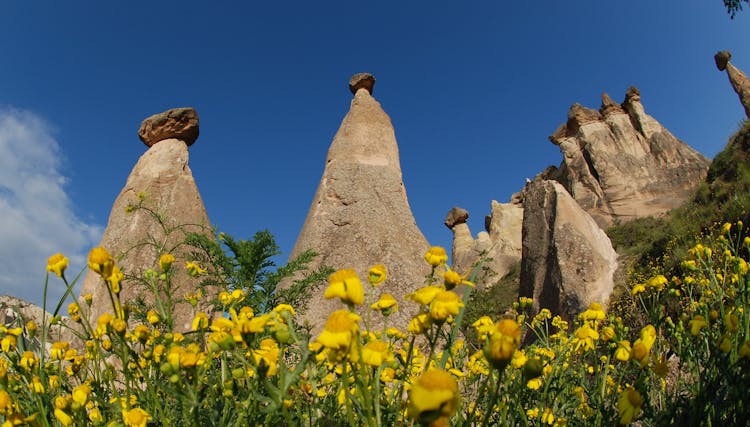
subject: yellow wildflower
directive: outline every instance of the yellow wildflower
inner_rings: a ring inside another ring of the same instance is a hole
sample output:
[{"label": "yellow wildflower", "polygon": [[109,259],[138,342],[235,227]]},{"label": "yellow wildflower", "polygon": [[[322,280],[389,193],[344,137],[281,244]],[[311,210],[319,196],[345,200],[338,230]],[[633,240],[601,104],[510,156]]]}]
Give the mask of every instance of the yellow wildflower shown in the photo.
[{"label": "yellow wildflower", "polygon": [[692,336],[697,336],[700,332],[700,330],[708,324],[704,316],[700,315],[696,315],[693,319],[689,321],[688,325],[689,325],[691,332]]},{"label": "yellow wildflower", "polygon": [[371,340],[362,349],[362,362],[373,367],[378,367],[384,363],[388,362],[394,359],[394,357],[389,348],[388,343],[378,340]]},{"label": "yellow wildflower", "polygon": [[153,310],[149,310],[147,313],[147,320],[151,325],[155,325],[159,323],[160,322],[160,318],[157,312]]},{"label": "yellow wildflower", "polygon": [[117,265],[113,265],[111,271],[111,275],[105,278],[110,284],[112,290],[115,294],[119,294],[121,290],[120,283],[124,277],[123,273]]},{"label": "yellow wildflower", "polygon": [[631,349],[631,343],[627,340],[618,341],[618,345],[614,355],[617,360],[623,361],[627,361],[630,359]]},{"label": "yellow wildflower", "polygon": [[646,286],[655,288],[657,291],[661,291],[668,282],[668,281],[665,276],[662,275],[658,275],[648,280],[645,284]]},{"label": "yellow wildflower", "polygon": [[62,278],[65,270],[69,266],[69,261],[67,257],[60,253],[57,253],[48,258],[47,267],[47,272],[53,272],[60,278]]},{"label": "yellow wildflower", "polygon": [[516,321],[511,319],[502,319],[496,324],[496,329],[485,343],[483,351],[486,359],[497,369],[501,369],[505,367],[512,358],[513,354],[520,344],[520,327]]},{"label": "yellow wildflower", "polygon": [[171,254],[170,253],[166,253],[161,255],[159,259],[159,263],[160,269],[164,272],[168,272],[170,269],[172,264],[176,261],[175,257]]},{"label": "yellow wildflower", "polygon": [[481,343],[485,341],[487,337],[493,333],[495,329],[495,324],[489,316],[482,316],[471,325],[475,328],[477,333],[479,342]]},{"label": "yellow wildflower", "polygon": [[265,371],[265,376],[270,377],[276,375],[278,359],[280,354],[280,350],[277,342],[271,338],[265,338],[260,343],[260,348],[257,350],[253,350],[252,353],[259,371],[262,375]]},{"label": "yellow wildflower", "polygon": [[388,315],[397,310],[398,306],[397,302],[393,295],[389,293],[382,294],[377,302],[371,305],[371,309],[380,311],[384,315]]},{"label": "yellow wildflower", "polygon": [[646,289],[645,285],[641,284],[637,284],[633,286],[631,293],[634,296],[639,294],[640,293],[645,292]]},{"label": "yellow wildflower", "polygon": [[123,410],[122,414],[124,425],[131,427],[146,427],[148,422],[153,419],[147,412],[140,408],[134,408],[130,410]]},{"label": "yellow wildflower", "polygon": [[377,264],[369,269],[368,274],[368,283],[375,287],[379,285],[386,280],[387,276],[387,271],[385,266],[381,264]]},{"label": "yellow wildflower", "polygon": [[412,318],[409,323],[407,329],[408,332],[416,335],[424,333],[432,324],[432,319],[428,313],[419,313]]},{"label": "yellow wildflower", "polygon": [[430,315],[437,323],[441,323],[448,319],[451,316],[456,316],[464,305],[459,296],[454,291],[440,291],[430,303]]},{"label": "yellow wildflower", "polygon": [[422,374],[413,385],[409,393],[408,404],[408,415],[423,425],[428,425],[442,417],[451,417],[456,410],[458,405],[458,384],[451,374],[443,370],[437,369],[431,369]]},{"label": "yellow wildflower", "polygon": [[88,398],[92,391],[91,387],[87,383],[83,383],[74,388],[72,392],[72,399],[74,403],[74,409],[76,409],[84,406],[88,400]]},{"label": "yellow wildflower", "polygon": [[618,413],[620,418],[619,422],[621,425],[625,425],[629,424],[639,415],[641,406],[643,402],[643,398],[639,392],[632,387],[629,387],[620,394],[618,401]]},{"label": "yellow wildflower", "polygon": [[450,290],[462,284],[473,287],[475,285],[471,281],[465,280],[467,276],[463,276],[458,273],[450,268],[446,266],[446,270],[443,275],[444,281],[444,285],[447,290]]},{"label": "yellow wildflower", "polygon": [[589,306],[587,310],[579,314],[578,319],[586,321],[595,321],[604,320],[606,316],[605,315],[603,308],[601,304],[597,302],[592,302]]},{"label": "yellow wildflower", "polygon": [[448,259],[447,253],[444,248],[437,246],[432,246],[427,252],[424,256],[425,259],[428,264],[434,267],[437,267],[446,263]]},{"label": "yellow wildflower", "polygon": [[329,276],[329,285],[325,292],[324,297],[327,299],[338,297],[345,303],[351,305],[358,305],[363,303],[364,299],[364,288],[356,272],[351,269],[343,269],[335,272]]},{"label": "yellow wildflower", "polygon": [[70,346],[69,342],[63,341],[55,342],[51,345],[50,355],[51,360],[62,360],[64,356],[65,352]]},{"label": "yellow wildflower", "polygon": [[35,368],[38,364],[39,360],[33,352],[29,351],[25,351],[22,356],[20,360],[20,366],[24,368],[26,371],[30,371]]},{"label": "yellow wildflower", "polygon": [[323,330],[316,340],[325,347],[336,352],[348,351],[359,331],[359,326],[357,322],[361,320],[361,317],[347,310],[337,310],[332,313],[326,322]]},{"label": "yellow wildflower", "polygon": [[188,274],[192,277],[196,277],[203,274],[207,273],[207,269],[202,268],[200,265],[195,262],[189,261],[188,260],[185,264],[185,268],[186,268]]},{"label": "yellow wildflower", "polygon": [[595,341],[599,339],[599,333],[587,323],[585,323],[574,332],[575,350],[578,351],[583,350],[584,352],[595,348]]},{"label": "yellow wildflower", "polygon": [[406,296],[406,298],[413,301],[423,305],[429,305],[436,296],[440,293],[444,291],[442,288],[435,286],[425,286]]},{"label": "yellow wildflower", "polygon": [[112,275],[112,268],[114,265],[114,260],[106,249],[102,247],[96,247],[89,252],[88,265],[90,269],[100,274],[104,278],[106,279]]},{"label": "yellow wildflower", "polygon": [[[72,425],[73,421],[72,417],[69,415],[64,411],[56,408],[53,413],[54,413],[55,418],[65,427]],[[12,424],[7,424],[10,425],[14,425]]]}]

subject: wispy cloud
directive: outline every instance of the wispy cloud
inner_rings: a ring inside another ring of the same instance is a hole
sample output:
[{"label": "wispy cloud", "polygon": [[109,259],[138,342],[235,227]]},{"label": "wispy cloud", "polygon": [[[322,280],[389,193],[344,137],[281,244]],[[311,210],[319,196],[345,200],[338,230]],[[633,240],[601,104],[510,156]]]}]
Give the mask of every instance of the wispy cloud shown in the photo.
[{"label": "wispy cloud", "polygon": [[[0,109],[0,294],[8,294],[41,305],[47,257],[60,251],[71,259],[71,270],[66,276],[74,276],[85,264],[87,252],[92,246],[97,244],[102,234],[101,225],[88,223],[77,216],[73,209],[73,204],[66,192],[67,180],[62,171],[61,150],[52,133],[50,126],[41,118],[31,112],[13,109]],[[64,292],[62,282],[53,275],[49,281],[48,301],[57,302]]]}]

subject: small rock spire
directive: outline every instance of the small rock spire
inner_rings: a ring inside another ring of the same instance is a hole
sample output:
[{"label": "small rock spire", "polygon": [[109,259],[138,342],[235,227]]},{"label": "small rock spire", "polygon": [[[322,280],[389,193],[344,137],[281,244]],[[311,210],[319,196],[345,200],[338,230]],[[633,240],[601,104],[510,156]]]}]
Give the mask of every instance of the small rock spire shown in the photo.
[{"label": "small rock spire", "polygon": [[186,107],[184,108],[175,108],[151,116],[143,120],[138,132],[139,137],[143,143],[150,147],[160,141],[168,139],[176,139],[181,140],[189,146],[193,144],[197,139],[199,135],[199,119],[196,110],[192,108]]},{"label": "small rock spire", "polygon": [[727,51],[718,51],[714,57],[716,65],[719,71],[726,71],[731,84],[734,90],[738,95],[743,106],[747,117],[750,118],[750,79],[739,69],[735,67],[729,62],[731,58],[731,52]]}]

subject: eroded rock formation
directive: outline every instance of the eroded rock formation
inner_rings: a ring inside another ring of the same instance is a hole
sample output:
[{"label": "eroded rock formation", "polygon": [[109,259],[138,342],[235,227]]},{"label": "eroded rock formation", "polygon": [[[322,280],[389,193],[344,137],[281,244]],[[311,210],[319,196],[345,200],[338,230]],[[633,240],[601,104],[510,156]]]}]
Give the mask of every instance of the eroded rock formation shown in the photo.
[{"label": "eroded rock formation", "polygon": [[[422,258],[430,246],[417,226],[408,202],[402,178],[397,142],[390,119],[370,93],[371,85],[357,87],[357,82],[375,82],[373,77],[355,76],[350,87],[355,94],[350,110],[344,119],[329,149],[323,174],[305,222],[290,256],[291,260],[304,251],[310,249],[320,254],[310,267],[327,265],[337,269],[353,268],[364,282],[368,268],[376,264],[384,264],[389,272],[387,281],[376,289],[380,292],[392,293],[399,302],[399,310],[388,322],[404,328],[413,312],[409,307],[414,304],[403,302],[403,296],[422,286],[429,267]],[[318,327],[322,326],[330,312],[342,308],[339,300],[326,300],[323,295],[325,289],[320,289],[310,300],[305,318]]]},{"label": "eroded rock formation", "polygon": [[605,306],[614,287],[613,276],[617,266],[617,256],[609,239],[589,214],[585,212],[560,183],[555,181],[538,179],[526,186],[524,197],[523,242],[520,282],[520,296],[533,297],[535,313],[544,307],[568,320],[573,319],[592,302],[599,302]]},{"label": "eroded rock formation", "polygon": [[721,71],[726,71],[731,85],[739,97],[745,111],[747,117],[750,118],[750,79],[739,69],[735,67],[729,62],[732,56],[729,51],[719,51],[714,57],[717,68]]},{"label": "eroded rock formation", "polygon": [[[159,271],[158,262],[160,252],[170,252],[178,259],[173,265],[175,273],[173,277],[174,292],[173,299],[178,302],[174,316],[176,330],[188,330],[195,313],[182,297],[187,293],[196,291],[197,281],[186,274],[184,253],[180,250],[172,250],[184,237],[184,233],[178,230],[167,236],[158,222],[144,210],[136,210],[130,213],[126,212],[127,207],[138,203],[140,194],[145,197],[144,204],[161,214],[167,227],[190,224],[183,230],[211,234],[210,225],[204,205],[188,164],[188,143],[178,138],[185,136],[186,126],[176,126],[170,117],[195,117],[194,131],[186,134],[197,136],[197,114],[179,108],[176,113],[171,110],[145,120],[140,130],[148,128],[151,135],[158,135],[159,141],[147,137],[152,145],[141,157],[128,177],[124,187],[114,202],[100,246],[108,249],[126,275],[122,288],[121,300],[131,302],[140,296],[147,298],[151,293],[137,285],[137,281],[127,278],[131,276],[140,277],[144,271],[150,268]],[[110,300],[102,280],[94,271],[88,271],[81,289],[81,295],[91,294],[93,298],[89,318],[94,321],[105,312],[113,312]],[[158,243],[162,248],[157,248],[145,242]],[[160,128],[159,123],[163,123],[166,128]],[[154,117],[168,118],[154,120]]]},{"label": "eroded rock formation", "polygon": [[678,206],[691,196],[696,187],[705,177],[710,161],[675,137],[657,121],[645,113],[638,90],[632,86],[627,92],[625,101],[619,105],[604,93],[599,111],[576,104],[569,109],[567,122],[559,127],[549,139],[559,146],[564,158],[559,168],[551,167],[540,174],[540,178],[558,180],[603,229],[617,222],[624,222],[640,217],[658,215]]},{"label": "eroded rock formation", "polygon": [[[461,208],[454,207],[448,214],[444,223],[454,234],[452,252],[453,268],[462,273],[469,273],[474,265],[480,258],[485,257],[483,267],[488,267],[490,272],[494,274],[495,279],[503,278],[520,260],[522,244],[521,237],[521,231],[523,216],[523,208],[519,198],[515,198],[508,203],[499,203],[493,200],[491,204],[491,214],[485,218],[485,231],[479,232],[474,240],[467,222],[470,213]],[[489,284],[493,279],[487,275],[477,277],[478,284]]]}]

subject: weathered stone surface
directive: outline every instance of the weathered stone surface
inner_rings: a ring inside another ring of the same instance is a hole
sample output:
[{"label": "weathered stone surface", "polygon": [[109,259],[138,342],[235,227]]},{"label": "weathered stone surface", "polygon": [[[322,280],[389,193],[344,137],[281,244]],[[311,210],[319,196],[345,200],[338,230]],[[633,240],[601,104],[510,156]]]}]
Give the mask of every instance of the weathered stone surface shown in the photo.
[{"label": "weathered stone surface", "polygon": [[141,125],[138,133],[140,140],[149,147],[160,141],[168,139],[178,139],[183,141],[189,146],[195,142],[199,135],[199,119],[196,111],[192,108],[175,108],[149,117],[144,120]]},{"label": "weathered stone surface", "polygon": [[728,51],[720,51],[714,56],[717,67],[720,71],[726,71],[731,84],[734,90],[738,95],[745,111],[747,117],[750,118],[750,79],[739,69],[735,67],[729,62],[731,58],[731,53]]},{"label": "weathered stone surface", "polygon": [[645,216],[659,215],[682,204],[705,177],[710,161],[675,137],[654,119],[646,114],[640,100],[640,93],[634,86],[627,91],[625,102],[618,106],[605,94],[602,98],[601,113],[575,104],[570,109],[567,122],[559,127],[550,137],[551,141],[560,147],[564,159],[559,168],[549,167],[539,177],[559,181],[582,207],[604,228],[616,222],[623,222]]},{"label": "weathered stone surface", "polygon": [[[165,248],[172,248],[185,237],[180,231],[166,236],[157,222],[142,209],[126,214],[126,206],[138,203],[138,193],[145,192],[144,204],[162,214],[168,227],[193,223],[185,230],[210,234],[210,226],[204,205],[188,164],[188,148],[182,140],[167,139],[151,147],[139,160],[130,174],[124,187],[114,202],[100,246],[104,247],[111,253],[126,276],[122,286],[121,301],[133,302],[139,295],[150,301],[149,292],[138,286],[136,280],[130,280],[128,276],[141,276],[144,271],[150,268],[159,271],[158,258],[166,249],[158,250],[152,245],[141,244],[150,241],[162,243]],[[187,292],[195,292],[198,280],[189,277],[185,272],[185,255],[180,249],[170,252],[178,259],[174,264],[173,284],[176,288],[172,298],[179,303],[174,314],[176,330],[189,330],[194,313],[183,297]],[[85,276],[80,295],[90,294],[94,297],[89,318],[94,322],[103,312],[113,312],[107,291],[101,278],[91,270]]]},{"label": "weathered stone surface", "polygon": [[555,181],[537,179],[526,187],[524,202],[523,242],[520,283],[520,295],[534,298],[534,311],[546,308],[570,321],[593,301],[606,305],[613,288],[613,275],[617,267],[617,256],[608,238],[595,222],[568,193],[561,184]]},{"label": "weathered stone surface", "polygon": [[[417,226],[408,202],[402,178],[397,142],[390,119],[378,103],[367,91],[358,90],[344,119],[329,149],[325,169],[306,219],[289,259],[310,248],[320,254],[311,267],[327,265],[337,269],[353,268],[364,282],[368,269],[375,264],[384,264],[388,270],[388,279],[378,287],[376,293],[392,293],[399,302],[399,311],[389,318],[389,324],[405,327],[416,308],[414,303],[403,301],[403,296],[424,285],[424,276],[431,270],[422,257],[430,246]],[[327,318],[329,313],[342,307],[340,300],[325,300],[323,287],[311,298],[305,318],[319,329]]]},{"label": "weathered stone surface", "polygon": [[360,89],[365,89],[368,93],[372,95],[374,89],[375,79],[373,75],[368,73],[358,73],[351,77],[349,84],[350,91],[354,94]]},{"label": "weathered stone surface", "polygon": [[[523,207],[517,200],[509,203],[499,203],[493,200],[491,204],[491,214],[485,220],[486,231],[478,233],[476,239],[473,239],[468,224],[460,221],[451,228],[453,232],[453,247],[452,251],[453,269],[465,274],[469,272],[472,267],[482,256],[486,257],[484,266],[489,268],[495,275],[495,279],[503,278],[520,260],[522,244],[521,233],[523,214]],[[492,278],[482,274],[477,279],[478,284],[485,285],[492,283]],[[466,212],[466,219],[469,213],[460,208],[455,208],[450,211],[445,225],[450,217],[457,215],[461,218],[460,212]]]}]

